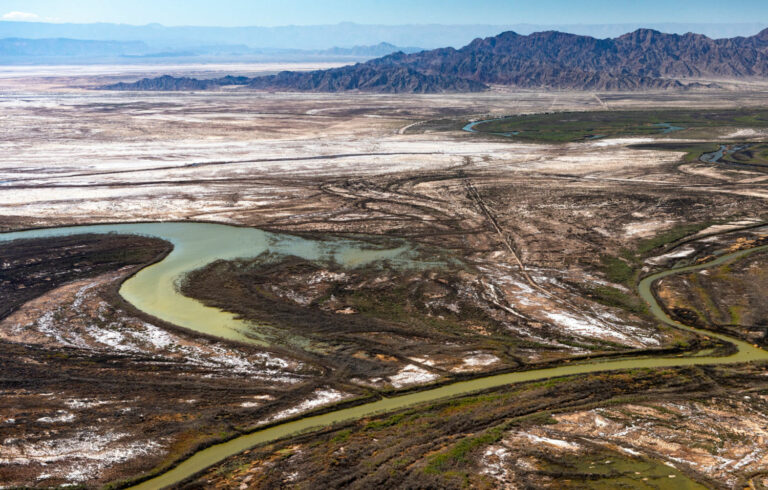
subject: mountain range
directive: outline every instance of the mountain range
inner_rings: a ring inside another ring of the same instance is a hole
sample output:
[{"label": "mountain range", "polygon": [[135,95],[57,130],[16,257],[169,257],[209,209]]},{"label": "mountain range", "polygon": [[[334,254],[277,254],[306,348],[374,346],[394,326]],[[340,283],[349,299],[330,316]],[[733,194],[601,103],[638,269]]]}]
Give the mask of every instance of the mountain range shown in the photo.
[{"label": "mountain range", "polygon": [[258,49],[282,49],[323,50],[335,47],[367,46],[385,42],[398,46],[419,46],[423,48],[462,47],[474,39],[492,36],[503,31],[514,31],[521,34],[555,30],[600,38],[615,37],[641,27],[672,33],[700,32],[714,39],[755,34],[767,26],[760,23],[726,23],[714,21],[710,23],[657,23],[648,25],[630,24],[500,24],[496,25],[478,24],[456,25],[426,24],[392,25],[359,24],[348,22],[330,25],[259,26],[229,27],[145,25],[141,26],[105,23],[86,24],[0,21],[0,38],[51,39],[60,38],[105,41],[142,41],[155,51],[166,52],[185,50],[199,46],[242,45]]},{"label": "mountain range", "polygon": [[[552,31],[521,35],[511,31],[483,39],[476,39],[461,49],[443,48],[408,54],[399,52],[365,62],[333,69],[307,72],[282,72],[275,75],[238,80],[235,84],[261,90],[333,92],[351,90],[387,93],[415,93],[470,92],[486,90],[493,84],[529,88],[597,90],[689,89],[704,86],[696,79],[740,79],[768,77],[768,28],[753,36],[719,39],[715,40],[700,34],[667,34],[648,29],[640,29],[610,40]],[[233,78],[202,80],[162,78],[117,84],[105,88],[119,90],[204,90],[232,84]]]},{"label": "mountain range", "polygon": [[243,44],[203,44],[181,48],[161,48],[152,46],[142,41],[114,41],[55,38],[32,39],[26,38],[0,38],[0,64],[120,63],[131,63],[172,61],[197,62],[221,61],[255,62],[328,61],[359,61],[379,57],[399,51],[409,53],[421,51],[419,47],[400,47],[383,42],[374,45],[343,47],[334,47],[327,49],[304,50],[300,49],[255,48]]},{"label": "mountain range", "polygon": [[101,41],[66,39],[40,39],[6,38],[0,40],[0,60],[13,57],[31,58],[36,57],[63,57],[70,58],[104,56],[127,56],[140,54],[148,52],[148,47],[145,43],[138,41],[129,42],[125,41]]}]

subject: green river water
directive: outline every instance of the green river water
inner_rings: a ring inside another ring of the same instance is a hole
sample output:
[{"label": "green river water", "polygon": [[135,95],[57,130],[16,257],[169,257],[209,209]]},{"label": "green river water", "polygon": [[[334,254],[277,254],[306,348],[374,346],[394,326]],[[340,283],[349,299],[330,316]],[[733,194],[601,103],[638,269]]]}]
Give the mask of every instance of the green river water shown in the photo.
[{"label": "green river water", "polygon": [[169,222],[78,226],[42,229],[0,234],[0,242],[23,238],[42,238],[87,233],[102,234],[107,233],[136,234],[160,238],[173,244],[173,251],[162,261],[143,269],[123,284],[119,293],[138,309],[170,323],[203,333],[230,340],[262,344],[257,327],[237,318],[232,314],[205,305],[178,292],[177,283],[186,273],[220,259],[251,258],[265,252],[271,252],[296,256],[309,260],[332,260],[348,268],[356,267],[380,260],[413,262],[413,252],[406,246],[388,249],[378,249],[366,243],[346,240],[316,241],[294,236],[270,233],[256,229],[209,223]]},{"label": "green river water", "polygon": [[[385,259],[395,261],[415,261],[409,248],[377,249],[361,242],[345,241],[316,241],[290,236],[269,233],[259,230],[218,224],[185,222],[181,223],[146,223],[82,226],[33,230],[0,234],[0,242],[14,239],[50,237],[87,233],[130,233],[157,237],[173,243],[174,249],[164,260],[145,268],[124,283],[120,291],[124,298],[138,308],[160,319],[194,330],[226,339],[258,343],[258,327],[236,319],[232,314],[208,307],[179,293],[176,286],[178,280],[187,272],[203,266],[215,260],[253,257],[267,251],[294,255],[310,260],[331,259],[346,267],[353,267]],[[372,415],[515,383],[555,377],[636,368],[662,368],[700,365],[768,361],[768,352],[726,335],[692,328],[674,321],[665,314],[652,295],[651,288],[654,282],[668,275],[708,268],[768,248],[764,246],[721,256],[708,263],[665,271],[645,278],[639,283],[639,292],[656,318],[665,324],[729,342],[739,349],[731,356],[648,357],[614,360],[592,360],[555,367],[488,376],[376,401],[291,421],[249,433],[199,451],[170,470],[131,488],[136,489],[157,489],[176,483],[228,457],[239,453],[253,446],[273,441],[299,432],[315,430],[332,424],[349,421]]]}]

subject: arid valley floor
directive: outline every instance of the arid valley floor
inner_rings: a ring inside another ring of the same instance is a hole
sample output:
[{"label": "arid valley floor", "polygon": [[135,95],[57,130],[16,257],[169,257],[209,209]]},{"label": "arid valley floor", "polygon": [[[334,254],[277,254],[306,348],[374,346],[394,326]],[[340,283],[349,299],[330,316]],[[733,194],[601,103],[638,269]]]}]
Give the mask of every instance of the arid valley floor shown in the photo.
[{"label": "arid valley floor", "polygon": [[[768,86],[755,85],[686,92],[602,93],[493,90],[482,94],[409,95],[261,93],[253,92],[146,93],[97,91],[93,88],[124,76],[117,67],[99,74],[67,68],[36,73],[0,72],[0,231],[82,224],[170,221],[214,222],[255,228],[321,242],[348,241],[375,250],[402,249],[407,260],[382,260],[355,267],[275,253],[207,263],[178,281],[179,292],[248,320],[266,342],[251,344],[204,336],[145,314],[119,296],[120,284],[139,269],[168,255],[171,245],[158,239],[124,235],[84,235],[0,243],[0,487],[76,485],[123,487],[169,467],[206,446],[292,417],[487,375],[608,358],[725,354],[732,347],[716,338],[676,329],[657,321],[637,292],[637,282],[648,274],[768,244],[768,162],[759,145],[768,138]],[[585,488],[740,488],[768,488],[768,365],[759,363],[613,371],[516,384],[349,422],[249,449],[177,485],[183,488]],[[768,346],[768,252],[758,252],[716,267],[670,276],[656,283],[655,294],[664,310],[680,322]],[[682,110],[699,113],[711,123],[665,131],[557,141],[461,130],[469,122],[516,115],[560,113],[577,122],[582,112],[635,114],[641,127],[648,111],[677,118]],[[744,144],[752,145],[729,160],[705,161],[700,154]],[[275,67],[252,67],[249,72],[274,71]]]}]

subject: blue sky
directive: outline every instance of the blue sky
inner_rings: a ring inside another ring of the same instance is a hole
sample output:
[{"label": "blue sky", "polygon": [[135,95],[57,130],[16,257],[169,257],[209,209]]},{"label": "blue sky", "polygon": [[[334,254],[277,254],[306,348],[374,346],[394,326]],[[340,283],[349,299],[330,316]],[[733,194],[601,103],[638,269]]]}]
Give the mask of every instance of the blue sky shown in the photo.
[{"label": "blue sky", "polygon": [[89,23],[104,22],[143,24],[226,26],[258,25],[262,26],[332,24],[346,21],[369,24],[418,24],[429,23],[452,24],[580,24],[674,22],[700,23],[701,22],[768,22],[768,0],[391,0],[17,0],[0,0],[0,19],[17,20]]}]

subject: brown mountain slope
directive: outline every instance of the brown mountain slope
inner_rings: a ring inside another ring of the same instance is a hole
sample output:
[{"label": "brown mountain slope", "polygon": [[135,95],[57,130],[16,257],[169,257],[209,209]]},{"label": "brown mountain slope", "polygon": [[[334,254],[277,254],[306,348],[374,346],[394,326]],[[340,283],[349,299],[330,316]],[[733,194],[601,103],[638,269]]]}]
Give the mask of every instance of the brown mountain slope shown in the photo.
[{"label": "brown mountain slope", "polygon": [[543,87],[561,89],[607,90],[682,89],[702,86],[697,83],[684,83],[685,78],[758,78],[768,76],[768,29],[754,36],[714,40],[699,34],[672,35],[646,29],[641,29],[614,39],[602,39],[550,31],[523,36],[512,32],[474,41],[461,49],[445,48],[410,54],[398,53],[351,66],[310,72],[283,72],[276,75],[245,80],[231,77],[214,80],[198,80],[197,87],[191,79],[146,79],[133,84],[119,84],[105,88],[125,90],[202,90],[237,83],[257,89],[333,92],[351,90],[390,93],[428,93],[477,91],[486,89],[488,85],[505,85],[523,87]]}]

